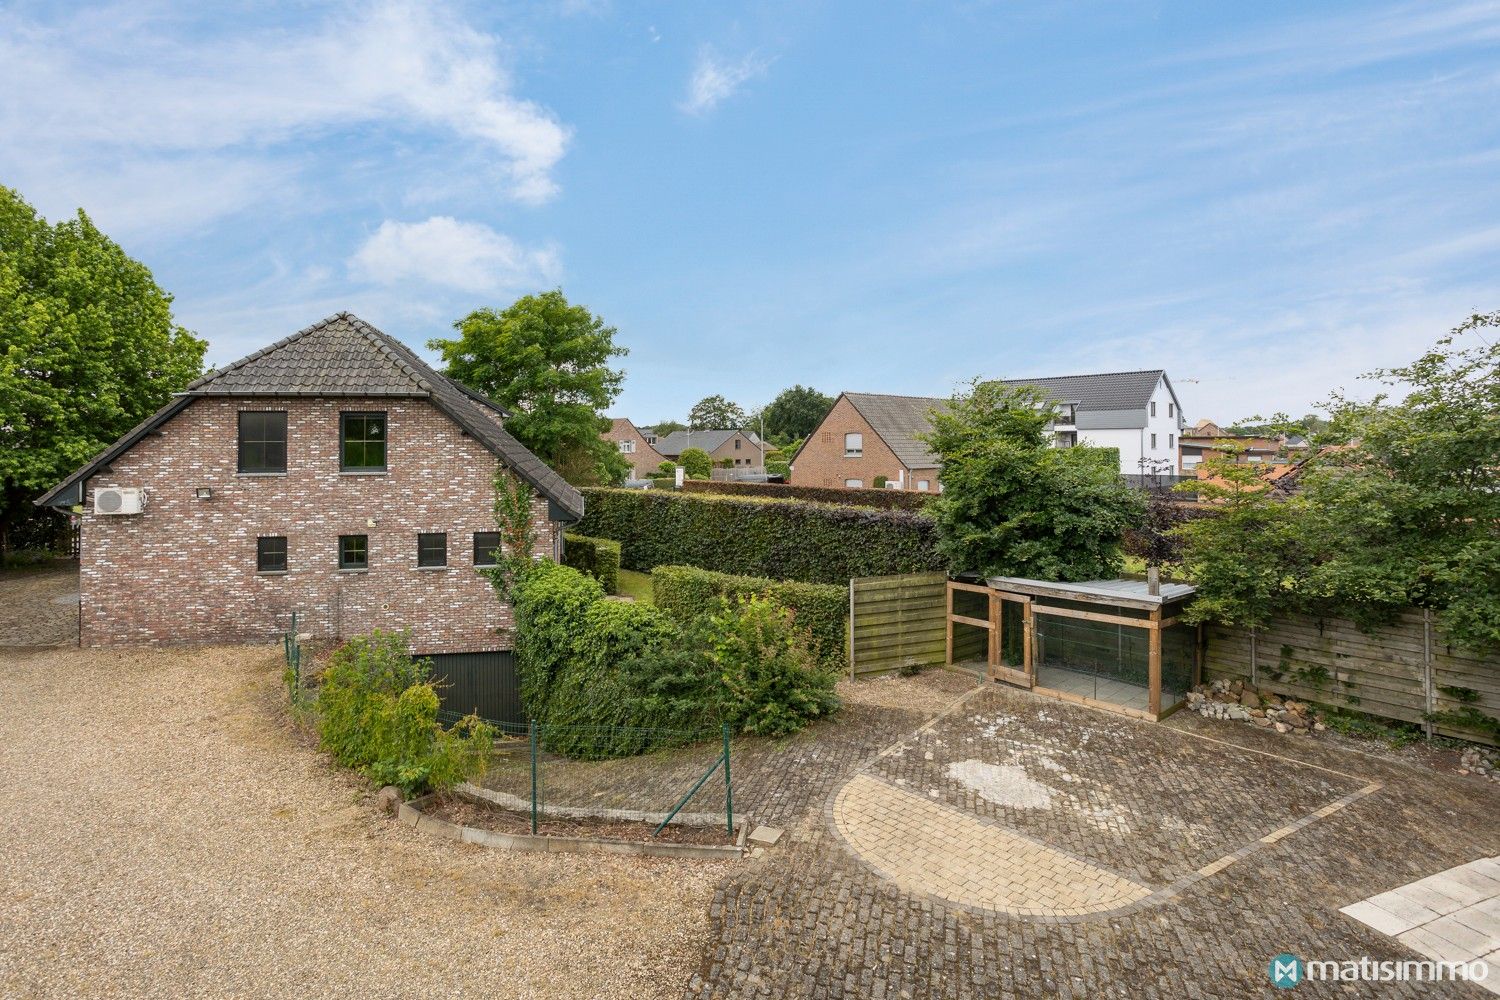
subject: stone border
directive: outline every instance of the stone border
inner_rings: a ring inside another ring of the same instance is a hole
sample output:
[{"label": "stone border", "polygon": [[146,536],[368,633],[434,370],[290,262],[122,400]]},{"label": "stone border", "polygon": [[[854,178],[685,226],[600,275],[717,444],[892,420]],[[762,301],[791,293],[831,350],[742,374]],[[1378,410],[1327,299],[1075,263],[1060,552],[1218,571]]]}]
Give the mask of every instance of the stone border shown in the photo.
[{"label": "stone border", "polygon": [[625,841],[599,837],[567,837],[548,835],[513,834],[479,829],[436,818],[422,810],[437,796],[430,794],[399,805],[397,816],[399,821],[421,832],[454,841],[513,851],[582,854],[616,854],[702,860],[740,860],[748,854],[747,841],[751,823],[748,817],[741,818],[735,845],[712,845],[657,843],[646,841]]},{"label": "stone border", "polygon": [[[657,822],[661,814],[638,810],[608,808],[604,809],[592,809],[587,807],[561,806],[543,803],[537,807],[540,814],[556,818],[579,819],[604,819],[637,822]],[[473,801],[482,801],[514,812],[528,812],[531,807],[530,800],[519,796],[465,782],[454,788],[458,794]],[[687,826],[715,826],[724,823],[723,814],[679,812],[673,819],[673,824]]]}]

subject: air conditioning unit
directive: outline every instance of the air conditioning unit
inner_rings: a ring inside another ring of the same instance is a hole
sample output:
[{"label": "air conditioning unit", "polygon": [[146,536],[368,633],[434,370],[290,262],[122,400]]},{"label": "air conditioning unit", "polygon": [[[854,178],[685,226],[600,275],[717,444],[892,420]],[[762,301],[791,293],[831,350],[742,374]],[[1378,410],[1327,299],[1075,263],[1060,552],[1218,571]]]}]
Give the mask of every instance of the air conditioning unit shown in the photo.
[{"label": "air conditioning unit", "polygon": [[138,514],[143,511],[146,499],[144,489],[138,488],[101,487],[96,489],[94,495],[94,513],[101,515],[123,515]]}]

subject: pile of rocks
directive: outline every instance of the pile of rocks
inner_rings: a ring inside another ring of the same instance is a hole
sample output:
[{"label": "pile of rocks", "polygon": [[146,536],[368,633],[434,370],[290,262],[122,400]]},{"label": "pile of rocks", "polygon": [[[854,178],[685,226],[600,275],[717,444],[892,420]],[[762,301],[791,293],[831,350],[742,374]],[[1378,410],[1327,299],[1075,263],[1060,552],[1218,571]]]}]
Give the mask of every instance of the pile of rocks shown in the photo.
[{"label": "pile of rocks", "polygon": [[1241,680],[1218,679],[1207,685],[1200,685],[1187,694],[1187,709],[1209,718],[1246,722],[1261,728],[1272,728],[1281,733],[1297,732],[1308,735],[1324,731],[1326,726],[1307,704],[1261,691]]},{"label": "pile of rocks", "polygon": [[1500,782],[1500,750],[1480,747],[1471,747],[1464,750],[1460,756],[1460,773],[1466,774],[1473,773],[1486,777],[1494,781]]}]

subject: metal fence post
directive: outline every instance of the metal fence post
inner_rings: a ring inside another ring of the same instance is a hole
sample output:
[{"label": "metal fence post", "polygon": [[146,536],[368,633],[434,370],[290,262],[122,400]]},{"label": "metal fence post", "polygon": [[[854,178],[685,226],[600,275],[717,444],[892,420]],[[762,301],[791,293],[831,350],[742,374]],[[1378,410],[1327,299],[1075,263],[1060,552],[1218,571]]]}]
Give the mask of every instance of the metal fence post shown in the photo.
[{"label": "metal fence post", "polygon": [[531,720],[528,725],[530,752],[531,784],[531,834],[536,835],[538,831],[538,810],[537,795],[538,773],[538,743],[536,725],[535,721]]},{"label": "metal fence post", "polygon": [[727,723],[722,725],[723,749],[723,764],[725,777],[726,795],[726,824],[728,834],[732,837],[734,833],[732,787],[730,767],[730,727]]}]

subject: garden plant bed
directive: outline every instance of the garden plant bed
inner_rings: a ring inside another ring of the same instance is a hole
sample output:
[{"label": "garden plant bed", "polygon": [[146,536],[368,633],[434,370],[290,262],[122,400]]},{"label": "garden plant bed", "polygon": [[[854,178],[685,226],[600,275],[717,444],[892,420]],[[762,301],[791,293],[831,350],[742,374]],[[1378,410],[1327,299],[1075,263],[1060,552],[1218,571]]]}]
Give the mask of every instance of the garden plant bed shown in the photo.
[{"label": "garden plant bed", "polygon": [[[737,839],[729,834],[722,822],[711,826],[671,823],[655,836],[656,823],[608,818],[571,818],[543,814],[538,816],[538,835],[571,838],[600,838],[613,840],[702,845],[734,846]],[[421,809],[426,815],[462,826],[502,833],[528,835],[532,834],[530,813],[498,807],[489,803],[475,801],[455,794],[432,799]]]}]

